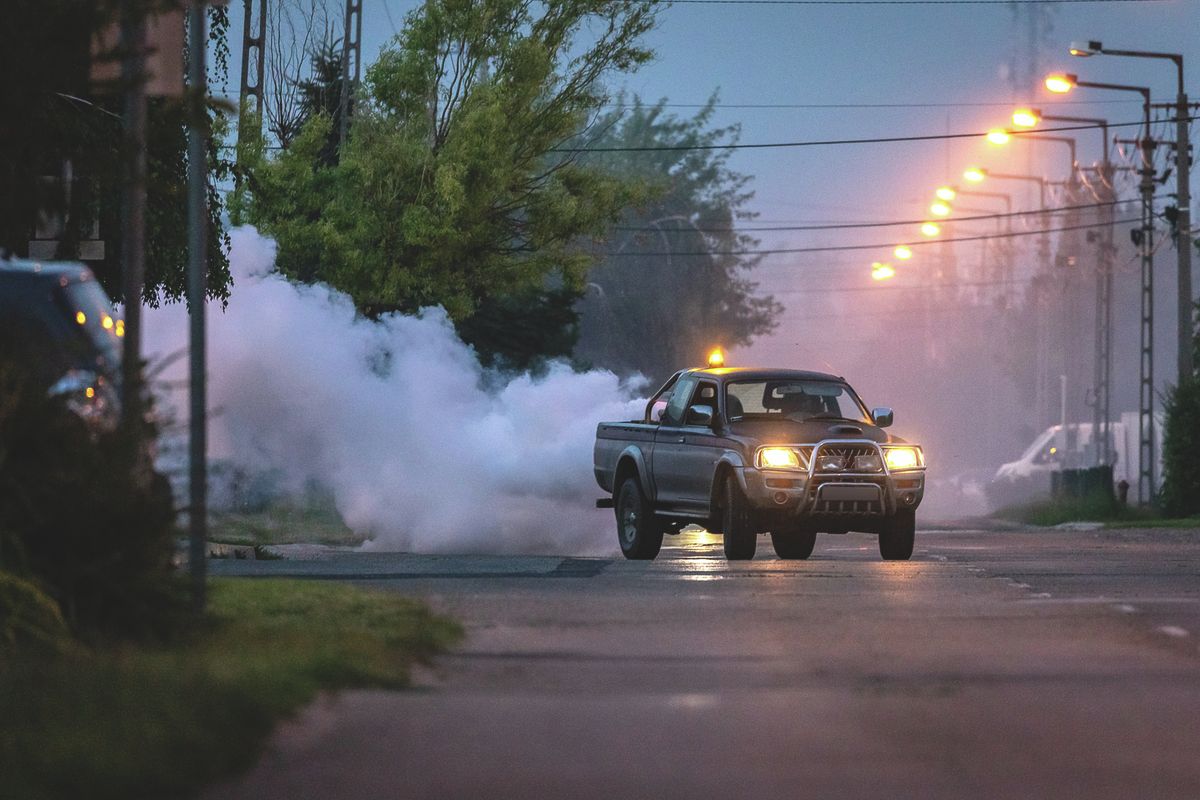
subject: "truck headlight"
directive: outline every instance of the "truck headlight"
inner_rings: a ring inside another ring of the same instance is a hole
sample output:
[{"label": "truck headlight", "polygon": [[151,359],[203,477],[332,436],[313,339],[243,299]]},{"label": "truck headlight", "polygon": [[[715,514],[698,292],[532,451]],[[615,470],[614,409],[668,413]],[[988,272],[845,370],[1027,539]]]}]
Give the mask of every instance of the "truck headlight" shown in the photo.
[{"label": "truck headlight", "polygon": [[799,453],[792,448],[776,447],[767,447],[759,450],[757,459],[759,468],[776,469],[800,469],[802,465]]},{"label": "truck headlight", "polygon": [[922,455],[918,447],[890,447],[885,450],[885,458],[888,469],[893,471],[920,468],[923,464]]}]

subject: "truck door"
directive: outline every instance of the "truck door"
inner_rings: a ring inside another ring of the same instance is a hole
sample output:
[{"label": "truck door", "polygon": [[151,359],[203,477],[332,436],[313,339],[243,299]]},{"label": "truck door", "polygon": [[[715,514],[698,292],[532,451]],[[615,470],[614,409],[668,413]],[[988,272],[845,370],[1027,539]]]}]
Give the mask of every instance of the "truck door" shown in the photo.
[{"label": "truck door", "polygon": [[656,493],[656,502],[677,507],[684,496],[686,477],[683,453],[686,437],[684,423],[687,409],[698,381],[695,376],[685,375],[678,381],[656,432],[651,467]]},{"label": "truck door", "polygon": [[703,511],[707,510],[711,483],[716,461],[722,451],[721,440],[710,427],[687,424],[687,410],[693,405],[704,405],[713,409],[715,419],[717,411],[717,383],[689,378],[689,385],[678,387],[666,412],[655,441],[653,470],[658,489],[658,502],[680,509]]}]

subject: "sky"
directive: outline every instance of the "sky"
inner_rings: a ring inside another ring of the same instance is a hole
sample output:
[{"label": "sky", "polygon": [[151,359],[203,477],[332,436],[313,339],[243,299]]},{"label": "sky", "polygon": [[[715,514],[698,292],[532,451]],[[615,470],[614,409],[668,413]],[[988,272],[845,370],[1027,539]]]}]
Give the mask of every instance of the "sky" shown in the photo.
[{"label": "sky", "polygon": [[[716,91],[720,104],[713,125],[739,124],[744,144],[978,132],[1006,124],[1015,105],[1030,105],[1054,113],[1132,123],[1141,119],[1138,96],[1130,93],[1079,89],[1065,97],[1048,94],[1039,81],[1047,71],[1072,71],[1085,80],[1148,86],[1157,101],[1174,100],[1175,74],[1171,62],[1103,56],[1083,59],[1066,54],[1071,41],[1100,40],[1109,48],[1183,53],[1192,94],[1200,98],[1200,0],[1033,4],[886,4],[679,3],[662,9],[647,43],[656,54],[652,63],[611,83],[611,90],[681,105],[672,111],[687,116]],[[912,331],[917,308],[901,308],[908,321],[889,318],[887,293],[871,293],[870,262],[891,258],[891,244],[922,239],[912,226],[869,230],[758,232],[764,249],[880,244],[878,249],[843,252],[769,255],[755,272],[761,291],[772,293],[787,306],[775,333],[732,355],[745,361],[830,369],[854,377],[865,395],[915,406],[922,401],[906,377],[934,352],[929,346],[885,363],[873,349],[881,337],[902,339]],[[748,208],[760,215],[756,225],[892,221],[924,218],[936,186],[957,182],[965,166],[978,165],[997,171],[1065,177],[1069,167],[1066,148],[1054,143],[1014,142],[1001,149],[973,138],[943,141],[739,150],[730,167],[753,177],[754,198]],[[1136,408],[1137,271],[1123,252],[1118,278],[1119,318],[1114,371],[1116,411]],[[413,0],[364,0],[363,61],[369,64],[419,3]],[[1170,374],[1174,360],[1173,248],[1158,256],[1156,340],[1158,376]],[[902,266],[894,288],[925,280],[935,248],[926,246]],[[1080,165],[1099,161],[1102,136],[1095,130],[1075,131]],[[989,190],[1010,193],[1015,210],[1036,208],[1036,193],[1024,183],[989,184]],[[970,275],[986,258],[981,244],[959,244],[954,249],[962,274]],[[1071,389],[1071,417],[1089,420],[1082,376]],[[240,4],[234,4],[231,77],[239,74]],[[1017,279],[1030,263],[1034,236],[1018,240]],[[1081,364],[1091,357],[1089,338],[1050,344],[1074,349]],[[989,403],[1007,403],[1000,379],[987,375]],[[925,308],[922,319],[954,337],[955,325]],[[1030,431],[1020,430],[1002,444],[1008,452],[1019,452]],[[974,198],[969,205],[985,213],[1003,210],[994,199]],[[860,321],[846,329],[847,316],[865,308]],[[1116,128],[1116,136],[1133,137],[1137,128]],[[921,413],[920,427],[933,426],[933,416]],[[980,230],[960,222],[959,236]],[[1134,196],[1127,176],[1123,196]]]}]

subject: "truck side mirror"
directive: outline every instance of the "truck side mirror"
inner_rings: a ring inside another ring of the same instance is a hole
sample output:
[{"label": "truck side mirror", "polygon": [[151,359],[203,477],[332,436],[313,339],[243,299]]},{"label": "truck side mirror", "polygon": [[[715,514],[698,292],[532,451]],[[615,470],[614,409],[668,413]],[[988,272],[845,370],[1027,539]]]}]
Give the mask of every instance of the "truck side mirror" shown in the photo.
[{"label": "truck side mirror", "polygon": [[689,407],[685,424],[690,425],[706,427],[711,427],[713,422],[713,410],[710,406],[700,405],[693,405]]},{"label": "truck side mirror", "polygon": [[878,407],[871,410],[871,417],[875,425],[881,428],[889,427],[894,423],[894,413],[892,409],[887,407]]}]

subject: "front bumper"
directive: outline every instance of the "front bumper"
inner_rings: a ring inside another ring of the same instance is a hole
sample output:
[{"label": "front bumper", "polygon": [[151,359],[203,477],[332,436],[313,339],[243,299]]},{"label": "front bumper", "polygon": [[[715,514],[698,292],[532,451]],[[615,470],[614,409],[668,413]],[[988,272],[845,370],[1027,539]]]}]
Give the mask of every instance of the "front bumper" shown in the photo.
[{"label": "front bumper", "polygon": [[891,516],[901,510],[915,510],[923,499],[925,483],[924,468],[876,473],[860,473],[840,472],[818,473],[808,470],[764,469],[745,467],[738,471],[739,483],[750,505],[755,511],[780,513],[789,516],[864,518],[878,518]]}]

